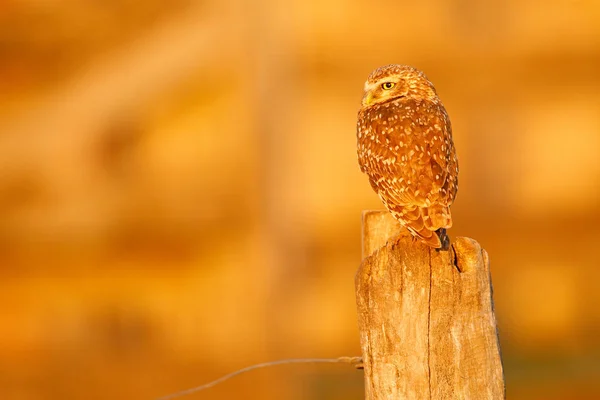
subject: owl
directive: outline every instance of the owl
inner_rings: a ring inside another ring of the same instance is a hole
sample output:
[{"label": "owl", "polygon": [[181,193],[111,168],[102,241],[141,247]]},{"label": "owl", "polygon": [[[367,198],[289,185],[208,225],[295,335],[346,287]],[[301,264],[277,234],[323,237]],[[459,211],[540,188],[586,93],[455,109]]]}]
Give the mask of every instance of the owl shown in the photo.
[{"label": "owl", "polygon": [[432,84],[422,72],[409,66],[399,65],[387,65],[374,70],[365,83],[362,104],[358,114],[357,133],[357,150],[360,169],[368,176],[370,184],[388,210],[412,235],[432,248],[448,250],[449,240],[445,230],[452,226],[450,207],[456,196],[458,188],[458,162],[452,138],[452,132],[449,117]]}]

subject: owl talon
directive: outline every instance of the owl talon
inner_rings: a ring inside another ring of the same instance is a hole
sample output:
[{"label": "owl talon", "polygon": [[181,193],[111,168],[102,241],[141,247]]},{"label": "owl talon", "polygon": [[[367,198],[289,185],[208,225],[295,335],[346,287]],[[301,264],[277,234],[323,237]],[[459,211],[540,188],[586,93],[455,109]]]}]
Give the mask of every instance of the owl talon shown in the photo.
[{"label": "owl talon", "polygon": [[442,228],[441,228],[436,231],[440,239],[441,244],[441,248],[436,249],[436,251],[448,251],[450,246],[450,239],[446,232],[446,229]]}]

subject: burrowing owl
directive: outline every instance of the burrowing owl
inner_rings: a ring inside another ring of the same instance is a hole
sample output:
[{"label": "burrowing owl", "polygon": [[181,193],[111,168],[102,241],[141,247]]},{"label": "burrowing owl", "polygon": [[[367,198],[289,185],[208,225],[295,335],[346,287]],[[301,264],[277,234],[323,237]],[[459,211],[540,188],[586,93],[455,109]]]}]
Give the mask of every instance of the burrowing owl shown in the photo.
[{"label": "burrowing owl", "polygon": [[361,171],[367,174],[371,185],[392,215],[415,236],[431,247],[447,249],[450,243],[445,231],[452,226],[450,206],[455,198],[458,187],[458,164],[452,137],[449,117],[432,84],[421,71],[408,66],[398,65],[389,65],[373,70],[365,84],[362,106],[358,114],[357,134],[358,156]]}]

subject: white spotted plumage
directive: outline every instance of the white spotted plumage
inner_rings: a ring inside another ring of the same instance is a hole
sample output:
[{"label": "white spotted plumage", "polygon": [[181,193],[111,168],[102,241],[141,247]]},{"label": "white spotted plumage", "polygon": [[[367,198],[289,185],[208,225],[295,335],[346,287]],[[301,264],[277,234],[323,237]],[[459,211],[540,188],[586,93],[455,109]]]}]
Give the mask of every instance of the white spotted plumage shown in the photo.
[{"label": "white spotted plumage", "polygon": [[[458,187],[458,164],[453,142],[450,122],[445,109],[432,85],[423,73],[411,67],[398,65],[390,65],[374,70],[365,84],[365,97],[358,115],[357,134],[358,157],[361,171],[367,174],[371,185],[391,214],[416,237],[434,248],[447,248],[448,241],[445,231],[453,225],[449,208],[455,198]],[[393,83],[392,88],[383,88],[382,83]]]}]

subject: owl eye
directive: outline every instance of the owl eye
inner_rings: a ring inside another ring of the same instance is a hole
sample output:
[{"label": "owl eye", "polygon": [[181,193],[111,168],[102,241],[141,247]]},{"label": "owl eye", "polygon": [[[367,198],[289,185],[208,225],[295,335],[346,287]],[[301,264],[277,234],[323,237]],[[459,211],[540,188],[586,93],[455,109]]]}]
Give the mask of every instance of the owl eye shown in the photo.
[{"label": "owl eye", "polygon": [[389,90],[395,86],[395,83],[391,82],[386,82],[381,85],[381,87],[385,90]]}]

